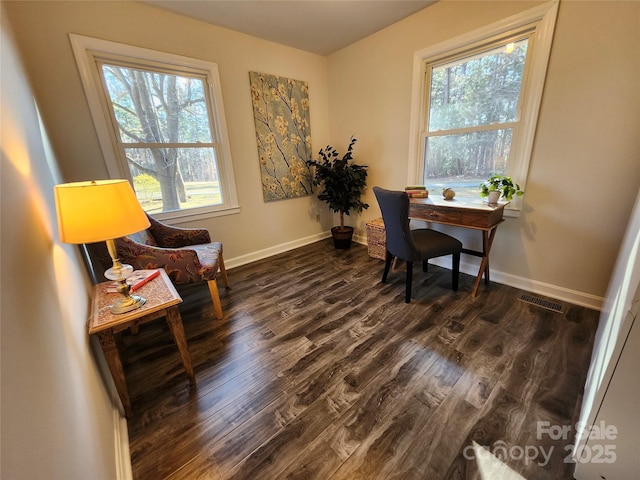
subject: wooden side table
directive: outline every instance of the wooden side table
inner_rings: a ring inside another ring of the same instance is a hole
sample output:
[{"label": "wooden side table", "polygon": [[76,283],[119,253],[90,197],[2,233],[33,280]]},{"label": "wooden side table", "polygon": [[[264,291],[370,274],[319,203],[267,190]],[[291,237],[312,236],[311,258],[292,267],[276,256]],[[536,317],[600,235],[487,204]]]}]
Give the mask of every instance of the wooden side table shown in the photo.
[{"label": "wooden side table", "polygon": [[133,411],[124,375],[123,367],[116,339],[115,334],[131,327],[135,327],[165,316],[170,330],[178,349],[191,386],[196,384],[190,355],[188,349],[181,317],[177,306],[182,300],[164,270],[160,268],[160,275],[140,288],[135,292],[148,300],[143,306],[136,310],[121,314],[114,314],[110,313],[110,307],[119,294],[107,292],[107,286],[112,282],[104,282],[94,286],[91,313],[88,325],[89,334],[97,335],[127,417],[132,415]]}]

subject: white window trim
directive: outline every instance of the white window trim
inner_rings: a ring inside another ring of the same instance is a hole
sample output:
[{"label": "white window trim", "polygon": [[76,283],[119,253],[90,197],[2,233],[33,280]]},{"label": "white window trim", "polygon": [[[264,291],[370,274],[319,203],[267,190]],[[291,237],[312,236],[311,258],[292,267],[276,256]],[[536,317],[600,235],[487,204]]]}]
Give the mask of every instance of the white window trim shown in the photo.
[{"label": "white window trim", "polygon": [[101,83],[93,55],[102,53],[170,65],[178,72],[182,69],[186,72],[190,72],[194,69],[207,72],[210,81],[208,85],[212,101],[214,134],[220,144],[219,173],[220,185],[225,203],[221,206],[202,207],[154,214],[158,219],[197,220],[203,218],[239,213],[240,209],[237,196],[234,173],[218,69],[215,63],[187,57],[70,33],[69,37],[106,165],[110,178],[126,178],[130,180],[130,173],[125,166],[121,166],[116,153],[108,109],[103,105],[104,97],[100,91]]},{"label": "white window trim", "polygon": [[[520,160],[510,163],[507,173],[525,190],[544,85],[555,27],[559,1],[554,0],[465,34],[415,52],[413,62],[412,101],[411,106],[408,173],[407,184],[423,183],[422,174],[424,159],[421,153],[423,151],[421,129],[426,101],[426,64],[431,60],[469,47],[497,36],[503,36],[520,31],[528,27],[535,27],[533,52],[531,57],[528,75],[523,85],[522,111],[526,113],[521,120],[518,137],[511,147],[511,157]],[[509,206],[510,216],[517,216],[520,211],[521,199],[514,196],[514,200]]]}]

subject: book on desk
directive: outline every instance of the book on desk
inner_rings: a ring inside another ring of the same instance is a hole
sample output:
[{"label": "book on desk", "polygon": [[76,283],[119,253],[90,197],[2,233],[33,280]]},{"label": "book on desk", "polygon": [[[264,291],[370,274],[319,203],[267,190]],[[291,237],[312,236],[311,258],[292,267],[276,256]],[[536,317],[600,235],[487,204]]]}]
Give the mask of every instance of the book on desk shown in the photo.
[{"label": "book on desk", "polygon": [[405,193],[411,198],[428,198],[429,192],[425,186],[419,185],[410,185],[405,187]]}]

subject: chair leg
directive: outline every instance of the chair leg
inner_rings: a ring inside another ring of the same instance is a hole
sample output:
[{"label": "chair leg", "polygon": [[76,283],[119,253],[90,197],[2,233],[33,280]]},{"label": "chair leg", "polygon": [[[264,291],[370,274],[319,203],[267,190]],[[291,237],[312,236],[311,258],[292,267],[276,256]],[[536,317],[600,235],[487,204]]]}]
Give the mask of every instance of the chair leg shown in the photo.
[{"label": "chair leg", "polygon": [[223,286],[228,289],[229,287],[230,289],[229,284],[225,266],[222,253],[219,256],[219,269],[220,273],[221,273]]},{"label": "chair leg", "polygon": [[459,275],[460,257],[460,253],[452,254],[452,289],[456,292],[458,289]]},{"label": "chair leg", "polygon": [[394,257],[387,250],[385,260],[385,266],[382,279],[382,283],[386,283],[391,264]]},{"label": "chair leg", "polygon": [[218,319],[222,319],[223,315],[221,303],[218,290],[217,284],[215,279],[208,281],[208,285],[213,304],[215,313]]},{"label": "chair leg", "polygon": [[410,303],[411,297],[412,283],[413,269],[413,262],[407,261],[406,270],[406,288],[405,301],[406,303]]}]

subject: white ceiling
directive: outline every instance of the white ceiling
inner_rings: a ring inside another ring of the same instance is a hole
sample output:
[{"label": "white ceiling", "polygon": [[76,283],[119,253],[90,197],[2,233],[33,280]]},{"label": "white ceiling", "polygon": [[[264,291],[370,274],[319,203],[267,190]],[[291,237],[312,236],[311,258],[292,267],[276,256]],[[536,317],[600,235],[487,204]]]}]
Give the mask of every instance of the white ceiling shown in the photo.
[{"label": "white ceiling", "polygon": [[328,55],[416,12],[432,4],[436,0],[138,0],[146,4],[268,40],[321,55]]}]

